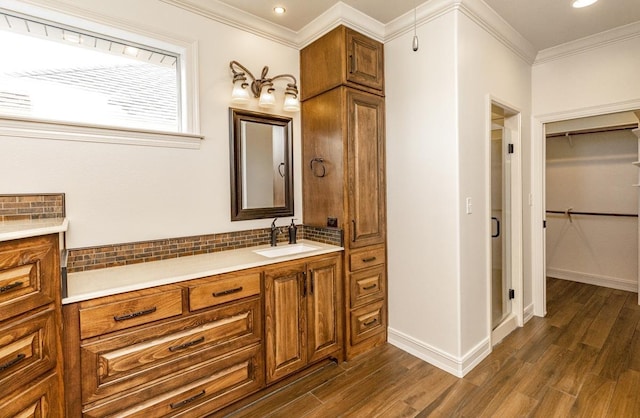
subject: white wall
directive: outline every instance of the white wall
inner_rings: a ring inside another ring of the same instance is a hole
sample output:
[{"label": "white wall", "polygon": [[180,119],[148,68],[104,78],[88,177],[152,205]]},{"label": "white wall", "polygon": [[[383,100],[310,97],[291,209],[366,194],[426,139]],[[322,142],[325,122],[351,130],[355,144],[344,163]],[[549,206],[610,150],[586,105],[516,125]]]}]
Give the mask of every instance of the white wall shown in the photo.
[{"label": "white wall", "polygon": [[[461,355],[466,356],[480,343],[487,342],[490,326],[487,312],[492,308],[488,305],[489,283],[487,274],[490,270],[489,257],[491,228],[490,178],[488,160],[490,153],[490,109],[489,96],[521,112],[522,127],[521,148],[516,150],[520,158],[527,161],[530,150],[529,126],[531,95],[531,68],[528,64],[464,14],[459,14],[458,35],[459,40],[458,61],[459,84],[458,91],[459,142],[460,202],[459,220],[460,224],[461,310]],[[530,281],[528,276],[524,286],[524,307],[531,303]],[[466,214],[462,205],[467,197],[472,197],[473,214]],[[513,187],[523,190],[521,196],[528,196],[529,189],[524,181],[525,188],[518,184]],[[526,204],[523,211],[524,224],[528,224],[529,208]]]},{"label": "white wall", "polygon": [[[470,358],[483,355],[489,350],[489,308],[488,304],[489,264],[489,219],[487,167],[489,124],[488,94],[518,106],[527,120],[530,114],[530,66],[461,12],[454,9],[418,27],[420,50],[414,53],[411,49],[412,32],[385,43],[387,127],[389,298],[390,341],[457,375],[463,374]],[[473,197],[473,215],[465,215],[463,205],[466,197]]]},{"label": "white wall", "polygon": [[[228,65],[231,60],[238,60],[258,76],[265,64],[269,66],[269,76],[284,73],[299,74],[299,51],[154,0],[115,0],[107,2],[96,0],[75,0],[66,2],[45,2],[65,9],[69,6],[80,8],[81,14],[120,21],[147,32],[152,32],[198,44],[199,99],[201,132],[205,137],[199,150],[190,150],[122,145],[11,138],[0,138],[0,193],[66,192],[67,215],[70,221],[67,244],[70,248],[196,235],[269,226],[270,220],[230,222],[229,139],[228,112],[232,78]],[[295,218],[301,219],[300,135],[299,114],[294,114]]]},{"label": "white wall", "polygon": [[[630,164],[638,159],[638,140],[631,131],[613,131],[600,133],[573,135],[571,142],[563,137],[548,138],[546,144],[546,205],[549,210],[565,210],[570,207],[575,211],[633,214],[638,214],[638,192],[631,185],[638,182],[638,168]],[[638,219],[625,217],[603,217],[576,215],[569,218],[565,215],[547,214],[546,254],[548,276],[579,281],[627,290],[638,291]]]},{"label": "white wall", "polygon": [[385,44],[387,191],[389,302],[389,327],[396,337],[404,335],[416,343],[415,349],[447,354],[457,357],[459,334],[459,269],[458,214],[459,206],[457,122],[456,110],[455,23],[454,13],[449,13],[417,28],[421,46],[417,52],[412,51],[412,32]]},{"label": "white wall", "polygon": [[[617,39],[614,33],[608,33],[606,40],[591,47],[584,48],[582,43],[562,46],[568,52],[564,54],[554,54],[554,58],[534,64],[532,70],[532,158],[531,163],[533,202],[535,212],[532,224],[536,226],[526,240],[534,242],[530,255],[532,259],[532,270],[544,265],[544,231],[536,225],[541,225],[544,208],[544,176],[543,171],[545,156],[543,123],[622,111],[640,109],[640,84],[637,79],[640,72],[640,34],[637,30],[634,34],[624,33]],[[544,277],[545,271],[541,268],[533,273],[534,302],[536,306],[536,314],[543,315],[545,311]],[[595,37],[592,41],[597,42],[599,37]]]}]

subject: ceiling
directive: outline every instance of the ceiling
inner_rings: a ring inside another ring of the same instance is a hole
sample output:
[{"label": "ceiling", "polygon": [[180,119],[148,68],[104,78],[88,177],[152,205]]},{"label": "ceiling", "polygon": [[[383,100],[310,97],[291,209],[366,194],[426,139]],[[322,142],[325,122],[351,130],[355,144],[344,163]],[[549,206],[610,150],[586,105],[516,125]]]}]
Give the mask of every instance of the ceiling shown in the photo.
[{"label": "ceiling", "polygon": [[[533,45],[536,50],[541,50],[631,23],[640,21],[640,0],[601,0],[589,7],[582,9],[573,9],[568,0],[483,0]],[[297,32],[335,4],[339,0],[218,0],[224,3]],[[420,0],[342,0],[342,2],[385,24],[411,11],[415,6],[426,2]],[[276,15],[273,11],[274,6],[283,6],[288,11],[283,15]]]}]

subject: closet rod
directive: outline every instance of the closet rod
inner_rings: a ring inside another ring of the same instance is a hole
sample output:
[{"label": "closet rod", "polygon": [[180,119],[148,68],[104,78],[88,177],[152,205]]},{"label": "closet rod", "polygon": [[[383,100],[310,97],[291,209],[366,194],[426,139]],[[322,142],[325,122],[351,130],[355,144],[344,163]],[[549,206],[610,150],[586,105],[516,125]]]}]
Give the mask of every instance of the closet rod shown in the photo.
[{"label": "closet rod", "polygon": [[640,126],[637,124],[629,124],[621,126],[613,127],[609,127],[594,129],[589,129],[572,131],[555,133],[547,134],[545,138],[554,138],[565,137],[567,134],[571,136],[572,135],[586,134],[617,131],[628,130],[632,130],[637,128]]},{"label": "closet rod", "polygon": [[562,211],[547,210],[546,213],[556,214],[573,215],[582,215],[603,216],[626,217],[638,217],[638,214],[631,214],[611,213],[589,212],[581,212],[570,210]]}]

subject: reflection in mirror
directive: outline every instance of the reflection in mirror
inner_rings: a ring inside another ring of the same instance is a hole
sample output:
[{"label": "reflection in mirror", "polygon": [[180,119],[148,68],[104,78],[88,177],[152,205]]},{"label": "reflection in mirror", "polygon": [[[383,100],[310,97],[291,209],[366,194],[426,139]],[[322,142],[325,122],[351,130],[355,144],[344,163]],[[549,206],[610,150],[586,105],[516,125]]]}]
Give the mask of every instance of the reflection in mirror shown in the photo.
[{"label": "reflection in mirror", "polygon": [[232,220],[241,220],[265,218],[280,216],[293,216],[292,175],[292,118],[265,114],[230,108],[231,154],[231,182]]}]

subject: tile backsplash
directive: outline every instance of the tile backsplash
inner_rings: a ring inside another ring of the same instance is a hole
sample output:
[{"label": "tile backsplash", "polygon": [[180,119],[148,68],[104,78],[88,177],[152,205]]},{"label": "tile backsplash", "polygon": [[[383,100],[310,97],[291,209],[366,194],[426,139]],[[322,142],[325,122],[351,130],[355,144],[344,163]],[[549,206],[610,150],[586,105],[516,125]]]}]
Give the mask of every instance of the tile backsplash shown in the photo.
[{"label": "tile backsplash", "polygon": [[60,193],[58,194],[22,194],[16,195],[0,194],[0,221],[25,220],[53,218],[65,217],[65,211],[64,194]]},{"label": "tile backsplash", "polygon": [[[92,247],[68,249],[67,268],[68,273],[154,261],[171,258],[230,250],[266,244],[270,243],[270,228],[248,230],[187,237],[162,239],[150,241],[116,244]],[[0,221],[26,220],[65,217],[65,194],[20,194],[14,195],[0,194]],[[319,242],[341,246],[344,244],[342,230],[335,228],[326,228],[298,225],[298,239],[307,239]],[[288,239],[286,227],[281,227],[282,234],[278,234],[278,243],[285,243]]]},{"label": "tile backsplash", "polygon": [[[69,249],[67,264],[67,269],[69,273],[154,261],[172,258],[237,249],[266,244],[270,243],[270,228],[220,233],[206,235],[110,245],[73,249]],[[342,246],[342,231],[334,228],[321,228],[298,225],[298,239],[307,239],[330,244]],[[284,227],[284,233],[278,234],[278,243],[286,243],[288,238]]]}]

